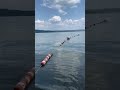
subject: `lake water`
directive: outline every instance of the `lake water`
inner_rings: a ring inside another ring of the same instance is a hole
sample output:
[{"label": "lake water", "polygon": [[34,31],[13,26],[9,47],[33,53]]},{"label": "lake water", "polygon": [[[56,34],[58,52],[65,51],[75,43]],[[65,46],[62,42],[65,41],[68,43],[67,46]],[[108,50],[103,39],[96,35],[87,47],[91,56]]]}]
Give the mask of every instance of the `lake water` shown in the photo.
[{"label": "lake water", "polygon": [[[35,85],[37,89],[44,90],[84,90],[85,76],[85,32],[83,31],[79,32],[67,32],[43,33],[36,33],[35,36],[35,66],[37,73],[36,71],[35,80]],[[53,53],[53,56],[44,68],[40,68],[40,63],[45,57],[48,53]],[[63,46],[62,47],[58,47],[60,43],[64,41],[67,38],[65,37],[70,37],[76,35],[79,34],[81,35],[73,38],[69,41],[65,42]]]},{"label": "lake water", "polygon": [[[4,16],[5,17],[0,17],[0,36],[0,90],[13,90],[15,86],[21,79],[25,74],[25,73],[33,67],[34,67],[34,33],[34,16],[14,16],[10,17]],[[33,87],[34,89],[34,84],[31,84]],[[32,90],[34,90],[33,88]]]}]

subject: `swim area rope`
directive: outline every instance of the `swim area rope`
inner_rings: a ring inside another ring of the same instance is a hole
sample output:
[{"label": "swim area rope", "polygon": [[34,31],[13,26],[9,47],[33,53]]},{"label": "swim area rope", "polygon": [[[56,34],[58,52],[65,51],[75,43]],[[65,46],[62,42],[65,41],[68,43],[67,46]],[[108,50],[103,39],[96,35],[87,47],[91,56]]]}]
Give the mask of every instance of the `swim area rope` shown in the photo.
[{"label": "swim area rope", "polygon": [[[34,67],[26,73],[24,77],[22,78],[20,82],[18,82],[14,88],[14,90],[24,90],[27,88],[25,87],[29,87],[28,86],[33,79],[34,79],[35,75],[36,73],[37,75],[37,73],[40,69],[41,68],[44,67],[53,55],[54,54],[50,53],[41,61],[40,66],[41,67],[37,69],[34,68]],[[85,29],[89,29],[99,24],[102,24],[107,22],[109,21],[105,19],[97,23],[92,24],[87,27],[85,27]],[[78,34],[70,37],[66,37],[66,39],[62,42],[60,43],[59,47],[63,46],[65,42],[66,42],[70,40],[75,37],[80,36],[80,34]]]}]

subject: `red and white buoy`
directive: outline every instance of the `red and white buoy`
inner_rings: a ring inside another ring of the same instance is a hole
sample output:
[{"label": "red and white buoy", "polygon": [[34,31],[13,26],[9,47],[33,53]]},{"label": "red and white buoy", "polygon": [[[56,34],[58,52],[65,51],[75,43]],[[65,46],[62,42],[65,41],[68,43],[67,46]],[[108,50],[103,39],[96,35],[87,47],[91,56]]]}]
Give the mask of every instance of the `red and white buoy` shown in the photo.
[{"label": "red and white buoy", "polygon": [[41,66],[45,66],[48,61],[49,61],[53,54],[48,54],[45,58],[41,63]]},{"label": "red and white buoy", "polygon": [[30,83],[34,77],[35,75],[35,68],[33,67],[30,71],[26,73],[24,77],[22,78],[20,82],[18,82],[14,89],[15,90],[25,90],[25,89]]}]

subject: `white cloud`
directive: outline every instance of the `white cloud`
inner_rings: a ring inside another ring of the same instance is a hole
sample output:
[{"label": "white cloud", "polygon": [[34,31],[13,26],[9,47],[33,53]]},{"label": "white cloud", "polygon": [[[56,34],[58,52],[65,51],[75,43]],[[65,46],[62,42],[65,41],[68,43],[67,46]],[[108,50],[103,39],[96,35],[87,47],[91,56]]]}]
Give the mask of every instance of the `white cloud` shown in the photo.
[{"label": "white cloud", "polygon": [[66,19],[63,23],[66,25],[70,25],[74,24],[72,19]]},{"label": "white cloud", "polygon": [[35,21],[35,29],[44,29],[45,27],[45,21],[43,20],[39,20],[39,19]]},{"label": "white cloud", "polygon": [[49,18],[49,22],[53,23],[57,23],[61,22],[61,17],[59,16],[53,16],[50,20]]},{"label": "white cloud", "polygon": [[77,8],[79,6],[75,5],[70,8]]},{"label": "white cloud", "polygon": [[38,29],[53,29],[51,30],[55,29],[57,30],[60,29],[58,30],[67,29],[84,29],[85,27],[85,18],[75,19],[69,19],[61,20],[63,19],[59,16],[53,16],[53,17],[46,21],[40,20],[36,20],[35,23],[35,28]]},{"label": "white cloud", "polygon": [[59,9],[58,12],[64,15],[68,14],[66,13],[68,12],[66,12],[61,9]]},{"label": "white cloud", "polygon": [[85,22],[84,18],[80,18],[82,19],[71,20],[73,19],[67,19],[63,21],[64,25],[78,25],[86,23]]},{"label": "white cloud", "polygon": [[50,8],[55,9],[61,14],[65,15],[68,13],[64,10],[67,8],[73,8],[77,7],[77,4],[80,3],[80,0],[43,0],[43,2],[42,6]]},{"label": "white cloud", "polygon": [[35,24],[37,24],[42,27],[44,27],[45,23],[45,21],[41,20],[37,20],[36,19]]},{"label": "white cloud", "polygon": [[69,30],[69,28],[72,29],[76,28],[80,29],[84,29],[85,27],[85,19],[83,18],[79,19],[67,19],[63,21],[61,25],[64,27],[68,28]]},{"label": "white cloud", "polygon": [[82,21],[85,21],[85,18],[81,18]]},{"label": "white cloud", "polygon": [[62,1],[66,1],[70,4],[74,5],[81,2],[79,1],[81,0],[64,0]]}]

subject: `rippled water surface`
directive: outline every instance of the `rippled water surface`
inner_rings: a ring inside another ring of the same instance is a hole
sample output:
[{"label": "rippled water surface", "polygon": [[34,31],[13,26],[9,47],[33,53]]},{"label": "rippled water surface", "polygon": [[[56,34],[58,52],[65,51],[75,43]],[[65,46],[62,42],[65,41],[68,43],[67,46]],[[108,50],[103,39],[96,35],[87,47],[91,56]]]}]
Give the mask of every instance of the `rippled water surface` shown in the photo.
[{"label": "rippled water surface", "polygon": [[[35,84],[36,88],[44,90],[84,90],[84,85],[85,75],[84,77],[85,69],[85,32],[83,31],[81,32],[69,32],[51,33],[36,33],[35,36],[35,61],[36,73]],[[40,67],[40,63],[48,53],[53,53],[53,56],[44,68],[38,68]],[[65,42],[63,46],[62,47],[58,47],[60,43],[64,41],[68,35],[68,37],[73,36],[78,34],[80,34],[80,36],[75,37],[70,40],[70,41]]]}]

